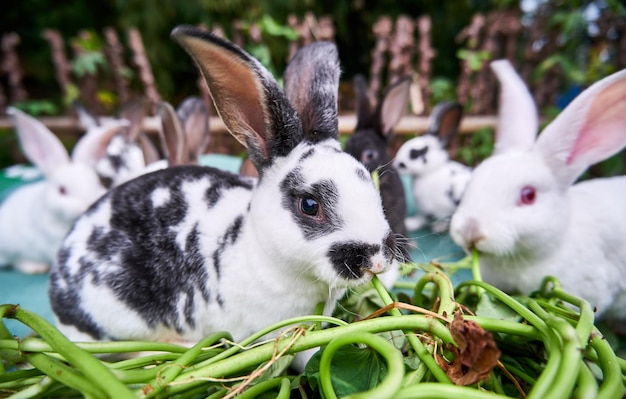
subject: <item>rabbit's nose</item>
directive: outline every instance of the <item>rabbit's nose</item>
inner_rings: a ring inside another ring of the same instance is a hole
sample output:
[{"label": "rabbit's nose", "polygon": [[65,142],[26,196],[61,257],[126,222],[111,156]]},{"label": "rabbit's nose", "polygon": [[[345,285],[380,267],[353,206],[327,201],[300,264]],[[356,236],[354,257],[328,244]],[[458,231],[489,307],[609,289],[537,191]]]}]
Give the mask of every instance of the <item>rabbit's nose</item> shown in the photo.
[{"label": "rabbit's nose", "polygon": [[474,218],[468,218],[465,222],[460,228],[459,234],[465,239],[466,244],[468,248],[474,248],[478,242],[485,238],[485,237],[481,230],[478,220]]}]

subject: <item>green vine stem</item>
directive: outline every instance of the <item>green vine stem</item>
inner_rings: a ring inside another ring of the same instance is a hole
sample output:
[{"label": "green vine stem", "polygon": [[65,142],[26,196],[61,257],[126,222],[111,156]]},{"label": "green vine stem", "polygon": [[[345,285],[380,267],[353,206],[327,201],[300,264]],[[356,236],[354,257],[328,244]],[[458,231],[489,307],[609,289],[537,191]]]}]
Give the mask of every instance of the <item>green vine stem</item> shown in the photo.
[{"label": "green vine stem", "polygon": [[360,343],[365,344],[380,354],[387,362],[387,374],[383,381],[373,389],[365,392],[350,395],[345,399],[366,399],[393,398],[396,393],[400,388],[404,374],[404,363],[402,353],[385,339],[379,336],[369,333],[358,332],[350,334],[344,333],[330,341],[322,353],[320,364],[320,382],[322,391],[327,399],[338,399],[332,386],[331,375],[331,363],[333,355],[343,346],[351,344]]},{"label": "green vine stem", "polygon": [[[300,337],[294,342],[288,337],[263,344],[241,352],[217,362],[206,364],[201,367],[194,365],[179,375],[161,394],[164,398],[184,391],[189,388],[203,383],[203,379],[234,375],[271,359],[274,353],[282,351],[288,345],[292,345],[285,354],[294,354],[306,350],[327,345],[338,333],[353,334],[361,332],[377,333],[396,330],[411,331],[415,330],[427,332],[440,339],[445,343],[454,343],[449,330],[441,322],[422,315],[404,315],[400,317],[383,317],[365,320],[353,323],[336,328],[328,328],[323,330],[311,331]],[[141,392],[137,392],[139,397],[145,396]]]},{"label": "green vine stem", "polygon": [[[415,351],[420,360],[427,366],[429,370],[438,381],[442,383],[447,383],[451,384],[452,382],[443,369],[439,365],[434,358],[432,354],[421,341],[421,340],[410,331],[404,331],[407,339]],[[390,305],[394,302],[387,290],[377,277],[374,276],[372,283],[379,294],[385,305]],[[394,316],[400,316],[403,314],[397,309],[393,308],[389,312]],[[431,318],[432,322],[443,326],[441,323]],[[450,331],[446,327],[446,331]]]},{"label": "green vine stem", "polygon": [[55,351],[61,352],[68,362],[81,371],[87,380],[100,389],[109,397],[120,398],[135,398],[130,390],[114,376],[112,372],[107,368],[96,358],[70,341],[44,319],[29,311],[23,309],[17,306],[7,305],[0,305],[0,315],[4,317],[13,318],[29,326],[47,342],[48,342]]}]

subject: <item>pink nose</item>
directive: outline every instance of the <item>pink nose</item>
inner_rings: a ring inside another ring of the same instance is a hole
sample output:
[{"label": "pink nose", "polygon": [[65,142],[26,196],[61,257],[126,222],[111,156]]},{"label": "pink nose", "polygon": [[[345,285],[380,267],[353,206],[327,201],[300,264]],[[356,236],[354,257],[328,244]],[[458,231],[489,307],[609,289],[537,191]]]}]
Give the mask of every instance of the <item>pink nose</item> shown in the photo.
[{"label": "pink nose", "polygon": [[481,240],[485,238],[485,237],[480,228],[478,221],[474,218],[468,218],[465,222],[460,229],[460,234],[466,242],[468,248],[473,248]]}]

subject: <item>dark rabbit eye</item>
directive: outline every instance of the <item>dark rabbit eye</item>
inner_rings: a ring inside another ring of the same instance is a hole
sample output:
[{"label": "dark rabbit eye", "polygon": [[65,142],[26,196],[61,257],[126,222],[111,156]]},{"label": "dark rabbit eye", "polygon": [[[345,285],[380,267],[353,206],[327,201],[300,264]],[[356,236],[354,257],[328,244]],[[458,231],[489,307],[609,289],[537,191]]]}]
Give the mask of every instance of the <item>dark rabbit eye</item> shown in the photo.
[{"label": "dark rabbit eye", "polygon": [[67,190],[66,190],[65,186],[59,186],[58,189],[59,194],[64,196],[65,195],[67,194]]},{"label": "dark rabbit eye", "polygon": [[367,163],[377,159],[378,157],[378,151],[370,149],[368,149],[362,152],[362,161],[363,163]]},{"label": "dark rabbit eye", "polygon": [[520,195],[518,204],[521,205],[530,205],[534,203],[536,198],[536,190],[534,187],[530,186],[524,186],[520,191]]},{"label": "dark rabbit eye", "polygon": [[300,197],[300,203],[299,207],[301,213],[307,216],[314,217],[318,217],[320,208],[319,203],[314,198],[310,197]]}]

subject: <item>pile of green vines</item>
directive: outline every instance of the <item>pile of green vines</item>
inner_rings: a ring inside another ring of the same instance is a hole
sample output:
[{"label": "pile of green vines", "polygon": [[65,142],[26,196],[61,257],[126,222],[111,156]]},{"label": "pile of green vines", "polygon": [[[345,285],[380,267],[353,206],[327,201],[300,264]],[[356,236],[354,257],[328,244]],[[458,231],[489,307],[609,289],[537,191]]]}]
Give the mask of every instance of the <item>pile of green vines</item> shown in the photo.
[{"label": "pile of green vines", "polygon": [[[0,397],[21,398],[85,397],[92,398],[255,398],[335,398],[342,395],[337,388],[335,371],[342,369],[336,363],[348,347],[365,349],[381,362],[379,378],[363,391],[347,393],[350,398],[462,398],[467,399],[520,397],[533,398],[621,398],[625,394],[626,360],[620,359],[594,323],[594,314],[588,303],[565,292],[554,279],[548,279],[536,294],[526,297],[512,297],[481,281],[475,257],[472,263],[475,280],[464,282],[454,288],[446,274],[438,270],[427,270],[417,282],[411,284],[409,294],[391,294],[374,278],[372,290],[385,309],[369,318],[348,322],[339,318],[314,315],[285,321],[257,333],[242,342],[233,343],[228,333],[217,333],[207,337],[190,348],[164,343],[132,342],[72,343],[40,316],[14,305],[0,305],[0,317],[19,320],[35,332],[33,337],[16,340],[0,322]],[[465,320],[470,320],[492,334],[501,352],[499,367],[494,367],[486,379],[468,386],[455,385],[435,357],[450,358],[450,352],[445,349],[455,344],[449,327],[452,315],[459,310],[463,311]],[[322,347],[303,373],[298,373],[287,366],[295,353]],[[506,310],[508,317],[481,315],[480,304],[486,302]],[[258,342],[260,338],[275,330],[286,330],[277,339]],[[317,365],[315,384],[309,367],[314,359]],[[142,351],[138,357],[111,356]]]}]

